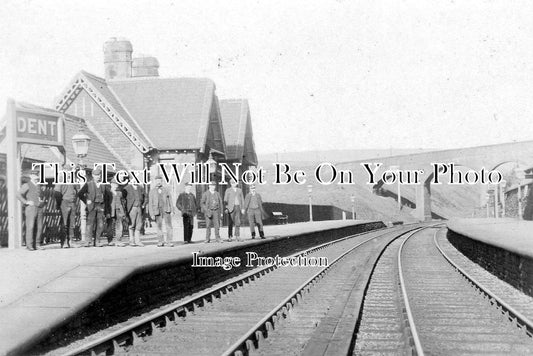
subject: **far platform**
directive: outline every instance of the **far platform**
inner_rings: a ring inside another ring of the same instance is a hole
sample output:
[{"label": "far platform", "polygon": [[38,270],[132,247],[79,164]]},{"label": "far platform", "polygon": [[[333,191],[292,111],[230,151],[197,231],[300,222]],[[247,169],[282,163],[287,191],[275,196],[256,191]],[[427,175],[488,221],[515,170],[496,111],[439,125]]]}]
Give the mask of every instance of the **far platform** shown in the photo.
[{"label": "far platform", "polygon": [[492,218],[478,218],[476,219],[453,219],[447,222],[448,229],[467,237],[517,254],[526,257],[533,259],[533,221],[526,221],[509,218],[496,219]]},{"label": "far platform", "polygon": [[[78,313],[116,285],[138,271],[153,266],[189,259],[193,251],[207,252],[222,251],[237,245],[255,245],[261,240],[251,240],[249,227],[241,227],[241,237],[245,242],[203,243],[206,229],[195,229],[192,244],[183,244],[183,240],[173,247],[157,247],[157,237],[153,232],[141,238],[146,247],[101,247],[60,249],[58,245],[51,245],[40,251],[29,251],[24,248],[18,249],[0,249],[0,324],[8,327],[0,328],[0,355],[16,350],[23,345],[43,337],[55,325]],[[268,240],[342,228],[359,225],[374,224],[379,222],[344,220],[336,220],[271,226],[265,226],[265,234]],[[227,241],[227,228],[222,228],[221,237]]]}]

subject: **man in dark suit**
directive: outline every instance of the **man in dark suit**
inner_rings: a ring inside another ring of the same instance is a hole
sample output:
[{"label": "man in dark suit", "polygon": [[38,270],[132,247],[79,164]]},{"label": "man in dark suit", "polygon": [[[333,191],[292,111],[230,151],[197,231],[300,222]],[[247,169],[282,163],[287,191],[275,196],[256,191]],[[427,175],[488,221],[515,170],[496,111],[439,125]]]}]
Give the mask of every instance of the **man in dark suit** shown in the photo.
[{"label": "man in dark suit", "polygon": [[192,192],[192,184],[187,183],[185,187],[185,192],[182,192],[178,197],[176,204],[176,206],[181,212],[183,220],[184,234],[184,241],[186,244],[191,242],[193,232],[194,222],[194,217],[197,213],[196,198]]},{"label": "man in dark suit", "polygon": [[17,193],[17,198],[22,202],[25,207],[25,211],[26,233],[25,237],[26,241],[26,248],[31,251],[40,250],[42,242],[41,238],[43,227],[43,210],[45,203],[43,191],[37,184],[39,180],[38,171],[33,170],[28,173],[30,180],[23,184]]},{"label": "man in dark suit", "polygon": [[117,181],[114,179],[111,183],[111,193],[112,197],[111,206],[111,210],[110,215],[114,226],[113,237],[109,245],[112,246],[123,247],[126,245],[122,242],[123,232],[123,224],[126,217],[126,212],[125,201],[123,197],[122,191],[119,189]]},{"label": "man in dark suit", "polygon": [[140,241],[141,229],[143,225],[143,220],[146,198],[143,186],[132,184],[128,184],[125,189],[126,197],[126,207],[130,222],[129,231],[129,240],[130,246],[144,246],[144,244]]},{"label": "man in dark suit", "polygon": [[220,230],[220,220],[222,216],[223,201],[219,193],[215,190],[216,186],[212,181],[209,186],[209,190],[203,193],[201,201],[201,206],[203,211],[205,215],[206,223],[206,238],[205,242],[208,243],[210,242],[211,226],[214,226],[216,242],[221,242],[219,228]]},{"label": "man in dark suit", "polygon": [[256,193],[255,186],[251,184],[250,191],[246,196],[244,205],[244,209],[247,211],[247,215],[249,223],[252,239],[254,239],[256,235],[255,232],[255,225],[258,225],[259,234],[262,240],[265,238],[263,228],[262,217],[267,215],[262,206],[262,199],[259,193]]},{"label": "man in dark suit", "polygon": [[93,179],[86,183],[83,186],[78,193],[78,198],[86,204],[87,212],[86,236],[88,241],[82,241],[80,247],[88,247],[93,244],[97,247],[101,247],[108,244],[101,241],[102,232],[104,231],[104,226],[106,218],[110,216],[111,198],[109,190],[106,184],[102,184],[102,171],[98,168],[92,172]]},{"label": "man in dark suit", "polygon": [[[58,193],[56,196],[57,200],[57,206],[60,207],[62,218],[62,228],[60,244],[62,249],[66,241],[66,247],[70,247],[70,243],[74,238],[75,222],[77,206],[78,204],[77,195],[79,187],[75,184],[56,184],[54,191]],[[63,167],[64,170],[69,170],[70,166],[66,164]]]},{"label": "man in dark suit", "polygon": [[244,199],[242,191],[237,185],[237,181],[231,180],[231,188],[227,189],[224,196],[224,201],[228,215],[229,219],[228,230],[228,240],[231,241],[233,236],[233,225],[235,225],[235,237],[237,241],[241,241],[240,236],[241,214],[244,214]]},{"label": "man in dark suit", "polygon": [[[161,247],[165,246],[169,247],[173,247],[172,238],[173,234],[172,219],[172,215],[174,212],[174,207],[172,203],[172,199],[171,194],[168,188],[162,185],[162,176],[155,176],[155,182],[149,193],[149,197],[148,208],[151,219],[156,221],[158,237],[159,241],[157,246]],[[163,233],[163,222],[165,223],[166,237]]]}]

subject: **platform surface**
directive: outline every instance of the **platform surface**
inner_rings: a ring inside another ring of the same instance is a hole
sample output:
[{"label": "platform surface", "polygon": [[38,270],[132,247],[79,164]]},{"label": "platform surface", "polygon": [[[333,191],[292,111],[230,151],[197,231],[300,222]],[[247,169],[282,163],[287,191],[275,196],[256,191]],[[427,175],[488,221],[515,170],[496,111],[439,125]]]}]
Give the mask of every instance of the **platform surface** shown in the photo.
[{"label": "platform surface", "polygon": [[[241,227],[241,237],[245,242],[205,243],[205,229],[194,229],[192,244],[183,244],[183,239],[173,247],[157,247],[157,237],[155,233],[149,233],[141,239],[146,247],[100,247],[60,249],[58,244],[46,246],[44,250],[36,251],[29,251],[25,249],[0,249],[0,325],[9,326],[0,328],[0,356],[26,340],[30,340],[48,332],[49,327],[76,314],[97,299],[108,290],[142,267],[191,257],[192,252],[198,251],[209,252],[231,248],[237,244],[253,244],[255,240],[251,240],[251,235],[248,227]],[[323,231],[347,226],[363,224],[370,221],[337,220],[270,226],[265,226],[265,236],[269,238],[297,235],[317,231]],[[227,240],[227,228],[221,228],[221,238]],[[215,240],[213,231],[210,239]]]},{"label": "platform surface", "polygon": [[447,222],[448,229],[472,239],[492,245],[526,257],[533,258],[533,221],[526,221],[508,218],[498,219],[453,219]]}]

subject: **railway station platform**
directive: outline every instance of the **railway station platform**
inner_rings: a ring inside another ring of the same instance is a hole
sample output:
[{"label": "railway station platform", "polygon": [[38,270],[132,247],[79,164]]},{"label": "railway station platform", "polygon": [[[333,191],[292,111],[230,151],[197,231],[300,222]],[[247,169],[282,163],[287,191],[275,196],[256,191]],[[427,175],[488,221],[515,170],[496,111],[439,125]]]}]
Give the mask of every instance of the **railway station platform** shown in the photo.
[{"label": "railway station platform", "polygon": [[452,244],[466,256],[503,280],[517,288],[526,294],[533,296],[533,221],[526,221],[507,218],[502,219],[453,219],[447,222],[448,232],[448,238]]},{"label": "railway station platform", "polygon": [[455,219],[451,220],[447,223],[448,229],[453,231],[458,234],[465,236],[471,239],[533,259],[533,221],[526,221],[508,218],[502,219]]},{"label": "railway station platform", "polygon": [[[147,234],[142,240],[146,247],[102,247],[62,249],[52,246],[40,251],[29,251],[25,249],[0,250],[0,330],[0,355],[22,353],[46,339],[57,340],[94,319],[103,323],[116,321],[124,311],[144,311],[158,301],[162,303],[168,298],[182,297],[243,272],[244,269],[225,270],[221,268],[191,268],[192,253],[197,252],[205,256],[244,256],[246,251],[253,251],[261,255],[284,256],[314,245],[357,233],[384,227],[383,222],[373,221],[338,220],[271,226],[265,226],[266,239],[251,239],[247,226],[242,229],[244,242],[204,243],[206,229],[195,229],[192,244],[179,244],[173,247],[156,247],[157,237],[153,234]],[[221,228],[221,236],[224,240],[228,237],[226,230]]]}]

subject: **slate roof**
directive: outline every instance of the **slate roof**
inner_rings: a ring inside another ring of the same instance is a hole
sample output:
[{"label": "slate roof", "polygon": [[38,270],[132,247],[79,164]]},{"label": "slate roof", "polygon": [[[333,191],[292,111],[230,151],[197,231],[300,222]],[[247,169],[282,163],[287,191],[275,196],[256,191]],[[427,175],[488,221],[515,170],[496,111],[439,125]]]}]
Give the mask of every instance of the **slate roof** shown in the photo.
[{"label": "slate roof", "polygon": [[213,81],[203,78],[177,78],[143,77],[112,80],[107,83],[112,92],[135,120],[138,125],[154,143],[154,147],[160,150],[169,149],[198,149],[202,150],[206,142],[211,110],[217,107],[212,105],[215,98],[215,85]]},{"label": "slate roof", "polygon": [[251,128],[251,123],[249,105],[247,99],[226,99],[220,101],[220,109],[224,130],[226,146],[226,155],[227,159],[241,161],[247,154],[246,160],[250,163],[257,164],[257,159],[253,145],[253,136]]},{"label": "slate roof", "polygon": [[96,76],[85,71],[81,71],[81,73],[98,91],[118,113],[128,124],[136,133],[140,138],[154,146],[154,145],[150,139],[145,133],[120,102],[116,95],[110,88],[105,80],[105,79]]}]

